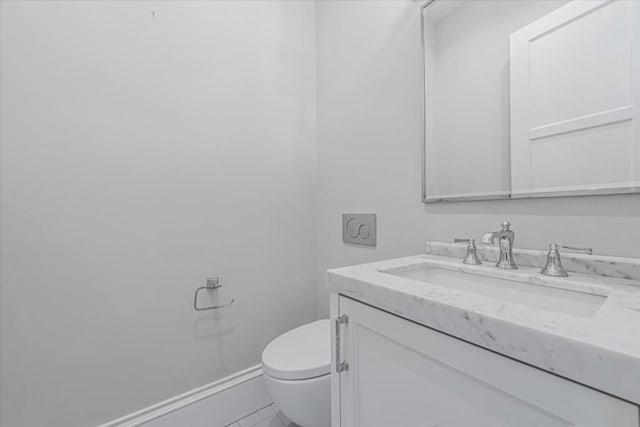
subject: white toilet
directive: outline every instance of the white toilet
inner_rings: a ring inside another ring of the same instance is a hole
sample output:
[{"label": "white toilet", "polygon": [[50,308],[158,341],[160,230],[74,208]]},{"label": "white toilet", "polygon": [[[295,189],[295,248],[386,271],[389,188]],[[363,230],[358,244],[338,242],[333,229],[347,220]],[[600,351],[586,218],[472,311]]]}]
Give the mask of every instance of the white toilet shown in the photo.
[{"label": "white toilet", "polygon": [[301,427],[330,427],[330,332],[328,319],[324,319],[307,324],[287,332],[273,340],[264,350],[262,354],[262,361],[264,376],[267,387],[274,402],[286,417]]}]

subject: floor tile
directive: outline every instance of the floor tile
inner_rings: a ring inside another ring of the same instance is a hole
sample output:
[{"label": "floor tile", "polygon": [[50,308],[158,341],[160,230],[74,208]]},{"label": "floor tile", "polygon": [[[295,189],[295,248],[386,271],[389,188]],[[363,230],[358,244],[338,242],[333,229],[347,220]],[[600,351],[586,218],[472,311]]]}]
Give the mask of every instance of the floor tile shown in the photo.
[{"label": "floor tile", "polygon": [[273,413],[271,418],[267,419],[264,420],[254,425],[253,427],[285,427],[285,426],[280,419],[275,413]]},{"label": "floor tile", "polygon": [[285,427],[298,427],[298,426],[288,419],[278,408],[274,406],[273,408],[277,415],[280,419]]},{"label": "floor tile", "polygon": [[[238,421],[241,427],[252,427],[261,422],[262,421],[270,419],[276,416],[272,408],[268,406],[257,411]],[[276,424],[276,427],[282,427],[280,426]]]}]

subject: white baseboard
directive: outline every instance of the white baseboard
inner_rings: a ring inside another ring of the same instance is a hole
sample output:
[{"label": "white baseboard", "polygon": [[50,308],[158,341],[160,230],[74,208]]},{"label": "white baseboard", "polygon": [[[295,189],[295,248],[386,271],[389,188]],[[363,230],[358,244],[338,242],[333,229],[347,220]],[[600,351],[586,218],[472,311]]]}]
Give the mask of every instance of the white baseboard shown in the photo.
[{"label": "white baseboard", "polygon": [[223,427],[250,413],[268,405],[272,402],[263,379],[261,365],[250,368],[236,373],[222,379],[174,397],[102,425],[98,427],[137,427],[143,424],[147,427]]}]

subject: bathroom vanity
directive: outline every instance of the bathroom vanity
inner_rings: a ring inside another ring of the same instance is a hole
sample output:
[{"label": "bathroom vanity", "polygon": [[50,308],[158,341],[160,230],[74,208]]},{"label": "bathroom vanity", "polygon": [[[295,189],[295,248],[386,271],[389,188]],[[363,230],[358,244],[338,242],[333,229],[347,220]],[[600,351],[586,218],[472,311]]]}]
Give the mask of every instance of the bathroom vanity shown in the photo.
[{"label": "bathroom vanity", "polygon": [[495,268],[499,249],[494,245],[478,245],[479,265],[464,265],[466,243],[427,242],[425,255],[415,256],[330,270],[332,338],[332,427],[445,426],[640,426],[640,260],[562,253],[562,261],[570,277],[551,277],[539,274],[547,259],[546,251],[514,250],[513,256],[519,269],[503,270]]}]

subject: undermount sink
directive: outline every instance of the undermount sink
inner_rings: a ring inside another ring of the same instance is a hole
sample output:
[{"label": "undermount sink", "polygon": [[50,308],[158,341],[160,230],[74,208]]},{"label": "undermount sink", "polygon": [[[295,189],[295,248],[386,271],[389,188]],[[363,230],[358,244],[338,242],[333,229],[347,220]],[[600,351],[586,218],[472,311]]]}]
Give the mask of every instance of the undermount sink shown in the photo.
[{"label": "undermount sink", "polygon": [[506,301],[576,316],[591,317],[596,314],[606,299],[605,296],[544,285],[537,285],[517,280],[505,279],[473,273],[451,270],[430,266],[420,266],[415,268],[406,269],[399,271],[383,271],[383,272],[440,286]]}]

